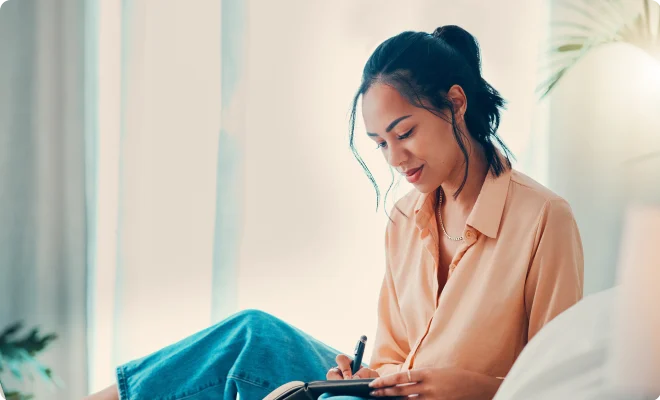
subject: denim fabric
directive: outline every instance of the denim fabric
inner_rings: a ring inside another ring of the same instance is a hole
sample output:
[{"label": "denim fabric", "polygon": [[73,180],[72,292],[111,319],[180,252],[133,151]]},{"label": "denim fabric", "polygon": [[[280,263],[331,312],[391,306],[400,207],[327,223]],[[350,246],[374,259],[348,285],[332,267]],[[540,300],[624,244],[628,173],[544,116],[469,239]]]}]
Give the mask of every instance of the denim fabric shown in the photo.
[{"label": "denim fabric", "polygon": [[[247,310],[235,314],[217,324],[145,357],[117,367],[117,380],[121,400],[203,400],[236,399],[238,394],[241,400],[259,400],[284,383],[296,380],[305,381],[324,380],[328,369],[336,365],[335,358],[340,352],[324,344],[298,329],[271,315],[258,310]],[[331,396],[332,400],[360,400],[355,397]]]}]

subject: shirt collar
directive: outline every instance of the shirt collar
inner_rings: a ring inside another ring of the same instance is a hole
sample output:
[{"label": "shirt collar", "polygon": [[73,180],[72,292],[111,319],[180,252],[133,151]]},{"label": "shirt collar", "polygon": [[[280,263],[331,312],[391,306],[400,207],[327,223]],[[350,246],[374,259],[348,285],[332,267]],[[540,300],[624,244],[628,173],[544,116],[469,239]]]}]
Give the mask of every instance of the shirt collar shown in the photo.
[{"label": "shirt collar", "polygon": [[[497,177],[490,172],[486,177],[476,202],[467,220],[467,224],[487,236],[494,239],[498,235],[511,177],[511,169],[509,168]],[[434,195],[435,191],[421,194],[416,203],[414,209],[416,226],[421,230],[428,226],[430,220],[434,213]]]}]

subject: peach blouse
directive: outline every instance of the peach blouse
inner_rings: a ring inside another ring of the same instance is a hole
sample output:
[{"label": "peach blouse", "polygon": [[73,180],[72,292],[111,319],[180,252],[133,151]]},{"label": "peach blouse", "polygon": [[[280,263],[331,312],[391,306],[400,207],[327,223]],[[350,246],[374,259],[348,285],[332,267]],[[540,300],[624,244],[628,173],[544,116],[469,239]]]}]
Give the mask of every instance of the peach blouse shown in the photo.
[{"label": "peach blouse", "polygon": [[457,367],[495,377],[505,377],[526,343],[550,320],[580,300],[583,294],[583,250],[576,222],[567,202],[527,176],[513,169],[505,172],[498,177],[488,174],[463,232],[464,238],[451,262],[446,285],[441,289],[437,281],[439,242],[435,211],[435,196],[413,190],[396,203],[409,219],[394,207],[385,233],[386,266],[378,303],[378,326],[372,354],[370,368],[377,370],[381,376],[415,367]]}]

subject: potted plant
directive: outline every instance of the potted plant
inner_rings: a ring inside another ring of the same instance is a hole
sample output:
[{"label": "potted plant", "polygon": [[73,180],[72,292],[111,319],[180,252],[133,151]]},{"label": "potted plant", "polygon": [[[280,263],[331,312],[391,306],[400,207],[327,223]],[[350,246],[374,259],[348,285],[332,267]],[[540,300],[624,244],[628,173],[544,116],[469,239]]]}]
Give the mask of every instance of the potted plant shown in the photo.
[{"label": "potted plant", "polygon": [[[52,333],[45,334],[41,334],[36,327],[26,334],[21,335],[19,332],[24,328],[22,322],[18,322],[10,326],[0,333],[0,381],[5,381],[2,377],[11,374],[16,380],[23,381],[26,377],[33,382],[35,378],[35,373],[51,385],[61,387],[62,383],[53,373],[51,369],[45,366],[38,361],[36,356],[44,350],[56,339],[56,335]],[[7,400],[26,400],[33,399],[32,395],[9,389],[3,383],[3,388]]]}]

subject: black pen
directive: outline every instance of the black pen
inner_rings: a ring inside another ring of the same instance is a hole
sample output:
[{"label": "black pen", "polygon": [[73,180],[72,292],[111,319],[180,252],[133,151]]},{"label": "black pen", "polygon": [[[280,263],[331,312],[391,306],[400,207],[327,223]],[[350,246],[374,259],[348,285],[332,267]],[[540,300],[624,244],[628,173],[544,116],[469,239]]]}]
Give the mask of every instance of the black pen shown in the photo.
[{"label": "black pen", "polygon": [[367,337],[363,334],[360,339],[356,345],[354,352],[354,359],[352,363],[352,376],[360,370],[363,356],[366,345]]}]

